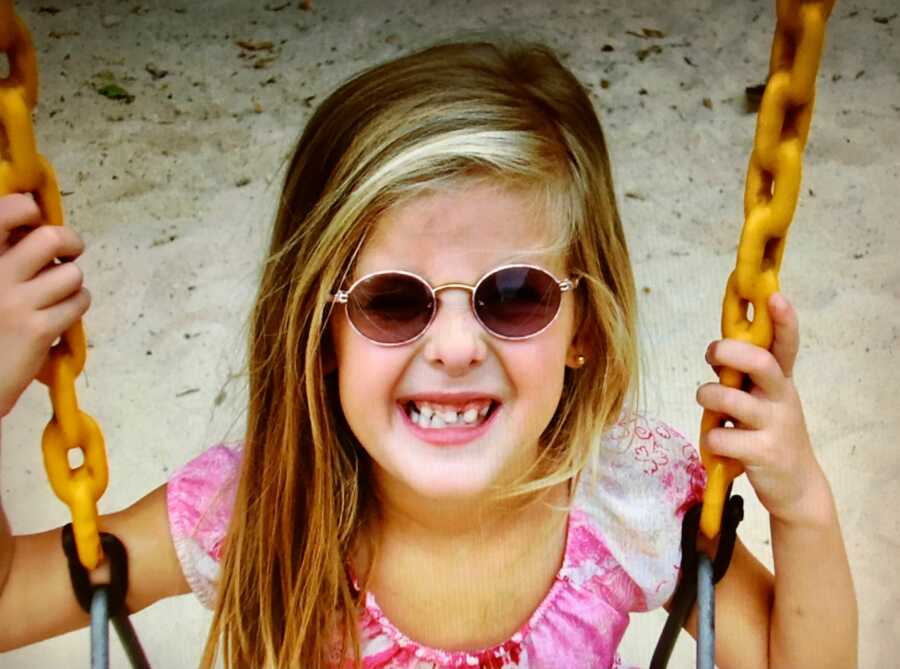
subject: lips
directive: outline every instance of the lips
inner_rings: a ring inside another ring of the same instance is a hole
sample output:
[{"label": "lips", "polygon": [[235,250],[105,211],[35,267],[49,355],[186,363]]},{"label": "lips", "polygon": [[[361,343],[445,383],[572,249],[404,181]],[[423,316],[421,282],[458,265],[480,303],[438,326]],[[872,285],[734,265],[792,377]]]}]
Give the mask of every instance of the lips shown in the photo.
[{"label": "lips", "polygon": [[433,445],[444,446],[462,445],[478,439],[487,433],[496,421],[498,416],[501,412],[501,405],[492,402],[492,407],[483,423],[473,427],[457,427],[453,426],[424,428],[412,421],[404,405],[398,403],[397,411],[403,424],[420,440]]},{"label": "lips", "polygon": [[490,392],[466,391],[459,392],[423,392],[399,396],[397,400],[400,404],[405,404],[409,402],[425,402],[437,404],[443,404],[463,406],[467,403],[482,400],[491,400],[500,404],[500,397]]}]

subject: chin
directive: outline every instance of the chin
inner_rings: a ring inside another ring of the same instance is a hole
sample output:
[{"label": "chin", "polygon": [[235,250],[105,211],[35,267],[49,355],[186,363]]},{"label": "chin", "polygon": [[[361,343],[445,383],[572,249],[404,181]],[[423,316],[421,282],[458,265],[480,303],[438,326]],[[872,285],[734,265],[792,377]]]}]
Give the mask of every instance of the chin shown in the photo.
[{"label": "chin", "polygon": [[487,495],[496,484],[500,474],[496,463],[463,461],[449,462],[442,458],[440,462],[424,462],[414,463],[407,461],[397,474],[404,484],[423,497],[437,501],[474,501]]}]

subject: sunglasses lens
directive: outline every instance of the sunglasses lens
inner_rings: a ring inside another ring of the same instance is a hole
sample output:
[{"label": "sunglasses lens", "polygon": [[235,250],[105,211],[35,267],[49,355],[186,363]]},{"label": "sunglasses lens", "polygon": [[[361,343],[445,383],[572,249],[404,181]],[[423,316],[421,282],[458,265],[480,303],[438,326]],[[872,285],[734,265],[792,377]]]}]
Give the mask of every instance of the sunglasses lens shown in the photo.
[{"label": "sunglasses lens", "polygon": [[375,275],[357,285],[352,291],[347,305],[348,316],[354,325],[364,336],[382,344],[397,344],[411,340],[423,331],[430,321],[434,305],[431,290],[419,280],[406,275],[386,273]]},{"label": "sunglasses lens", "polygon": [[545,328],[556,316],[561,300],[561,291],[554,278],[542,270],[526,267],[512,267],[502,269],[486,277],[479,285],[474,297],[477,314],[487,328],[500,336],[518,338],[530,336]]}]

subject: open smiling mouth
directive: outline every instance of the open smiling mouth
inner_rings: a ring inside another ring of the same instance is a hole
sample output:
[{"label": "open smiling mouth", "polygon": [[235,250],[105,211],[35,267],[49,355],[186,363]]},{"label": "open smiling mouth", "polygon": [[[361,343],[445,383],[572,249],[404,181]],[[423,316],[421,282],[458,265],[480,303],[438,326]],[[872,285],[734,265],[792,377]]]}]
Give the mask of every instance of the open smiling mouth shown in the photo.
[{"label": "open smiling mouth", "polygon": [[487,399],[468,402],[460,407],[453,407],[425,402],[409,401],[400,405],[409,421],[422,430],[432,430],[453,428],[461,430],[478,428],[488,422],[500,405],[498,401]]}]

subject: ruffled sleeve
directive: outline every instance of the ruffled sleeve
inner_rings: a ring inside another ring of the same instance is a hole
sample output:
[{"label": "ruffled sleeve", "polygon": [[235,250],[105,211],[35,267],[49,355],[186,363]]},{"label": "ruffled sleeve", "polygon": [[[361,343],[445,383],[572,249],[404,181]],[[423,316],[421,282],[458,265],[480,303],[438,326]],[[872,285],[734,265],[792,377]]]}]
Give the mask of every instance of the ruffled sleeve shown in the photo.
[{"label": "ruffled sleeve", "polygon": [[702,498],[707,477],[697,450],[683,435],[662,421],[642,416],[620,422],[602,438],[596,460],[582,475],[578,488],[580,506],[598,528],[609,551],[644,596],[631,598],[627,609],[634,611],[652,610],[660,606],[670,598],[677,582],[681,559],[680,541],[682,520],[687,510]]},{"label": "ruffled sleeve", "polygon": [[216,584],[224,539],[233,507],[239,472],[242,449],[239,445],[220,444],[209,449],[190,461],[171,476],[167,486],[167,508],[172,539],[186,580],[202,604],[208,608],[214,608]]}]

